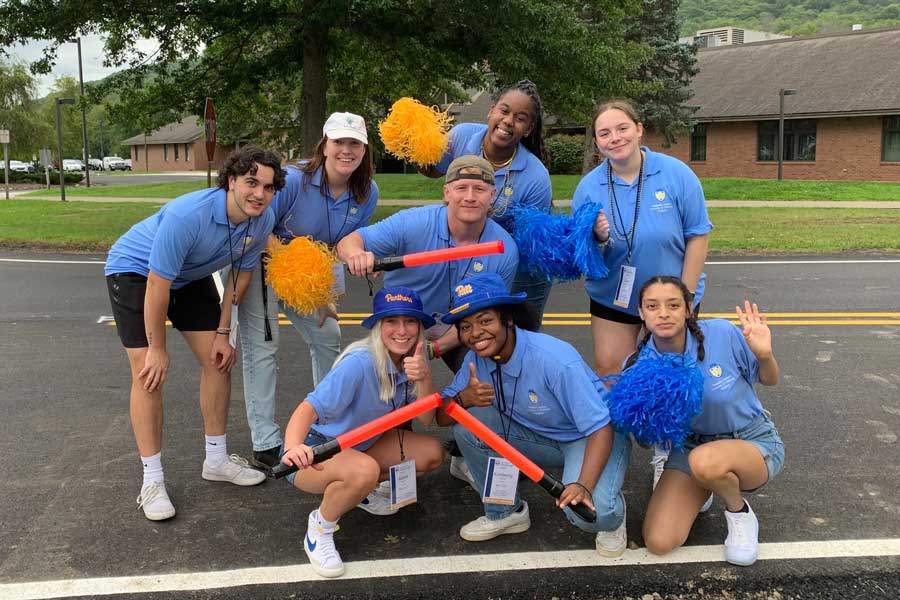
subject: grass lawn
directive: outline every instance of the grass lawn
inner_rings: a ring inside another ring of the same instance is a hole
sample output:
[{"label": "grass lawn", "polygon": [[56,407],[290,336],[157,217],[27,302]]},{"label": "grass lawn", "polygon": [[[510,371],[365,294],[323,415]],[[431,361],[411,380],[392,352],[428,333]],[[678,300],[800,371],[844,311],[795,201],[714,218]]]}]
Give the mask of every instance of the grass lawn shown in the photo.
[{"label": "grass lawn", "polygon": [[[702,181],[707,200],[843,200],[900,201],[900,183],[864,182],[781,181],[727,178],[709,178]],[[196,180],[151,184],[81,187],[67,187],[67,196],[76,197],[130,198],[151,198],[170,199],[191,191],[206,187],[205,178]],[[442,179],[430,179],[417,174],[377,174],[376,179],[382,199],[438,200],[442,197]],[[577,175],[554,175],[552,181],[554,199],[571,199],[581,176]],[[58,198],[58,189],[38,190],[24,194],[30,197]]]},{"label": "grass lawn", "polygon": [[[845,251],[883,251],[900,252],[900,210],[856,209],[748,208],[722,208],[709,210],[715,228],[711,236],[710,251],[717,253],[835,253]],[[67,203],[39,200],[12,200],[0,202],[0,247],[31,247],[104,251],[133,224],[156,211],[160,204],[139,202],[121,203]],[[401,209],[397,207],[377,207],[373,220],[377,221]]]}]

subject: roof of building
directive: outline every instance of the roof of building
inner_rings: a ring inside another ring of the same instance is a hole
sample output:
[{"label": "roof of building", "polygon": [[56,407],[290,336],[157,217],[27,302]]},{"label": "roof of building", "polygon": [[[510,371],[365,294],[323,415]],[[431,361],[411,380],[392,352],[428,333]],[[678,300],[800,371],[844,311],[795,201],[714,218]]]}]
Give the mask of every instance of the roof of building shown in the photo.
[{"label": "roof of building", "polygon": [[155,130],[148,135],[140,134],[127,139],[120,143],[131,146],[149,144],[186,143],[192,142],[204,135],[204,128],[200,119],[196,116],[188,116],[177,122],[165,125]]},{"label": "roof of building", "polygon": [[692,81],[694,96],[689,103],[700,107],[694,117],[701,121],[726,121],[777,118],[779,113],[779,89],[796,89],[796,94],[785,99],[785,114],[793,118],[900,114],[900,97],[897,93],[897,83],[900,79],[900,28],[891,28],[775,40],[732,46],[725,46],[700,50],[698,56],[699,72]]}]

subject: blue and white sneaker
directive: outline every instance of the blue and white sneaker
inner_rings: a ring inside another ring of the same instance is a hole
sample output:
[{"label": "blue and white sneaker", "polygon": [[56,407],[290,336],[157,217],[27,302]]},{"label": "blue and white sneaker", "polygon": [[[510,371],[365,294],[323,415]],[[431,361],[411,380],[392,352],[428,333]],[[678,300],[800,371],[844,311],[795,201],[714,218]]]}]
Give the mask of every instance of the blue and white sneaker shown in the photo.
[{"label": "blue and white sneaker", "polygon": [[386,487],[387,495],[384,494],[380,485],[367,495],[357,506],[359,508],[374,515],[385,516],[396,514],[399,509],[391,507],[390,500],[390,488]]},{"label": "blue and white sneaker", "polygon": [[336,528],[326,529],[319,524],[318,517],[318,509],[309,514],[308,528],[303,542],[305,551],[315,572],[321,576],[331,578],[339,577],[344,574],[345,570],[343,562],[334,544],[333,535]]}]

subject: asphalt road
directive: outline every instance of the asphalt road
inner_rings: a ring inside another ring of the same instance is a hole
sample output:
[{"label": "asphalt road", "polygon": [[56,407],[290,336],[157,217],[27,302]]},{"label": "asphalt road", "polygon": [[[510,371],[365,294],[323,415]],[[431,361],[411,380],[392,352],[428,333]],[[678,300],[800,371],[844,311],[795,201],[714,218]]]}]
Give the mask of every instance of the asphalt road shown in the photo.
[{"label": "asphalt road", "polygon": [[[92,171],[90,176],[92,185],[114,186],[117,185],[142,185],[154,183],[159,183],[179,181],[187,181],[199,179],[205,179],[206,175],[205,171],[193,173],[175,173],[169,174],[165,173],[147,174],[143,174],[139,172],[133,172],[126,174],[105,174],[102,172]],[[213,171],[213,180],[217,176]]]},{"label": "asphalt road", "polygon": [[[698,519],[686,548],[658,560],[643,551],[640,528],[650,489],[649,452],[636,448],[625,485],[630,550],[618,561],[600,559],[592,550],[593,538],[570,527],[542,491],[525,481],[519,486],[532,509],[531,531],[474,545],[458,538],[458,528],[480,514],[480,498],[443,468],[419,482],[419,502],[390,517],[376,517],[355,509],[344,517],[336,540],[349,569],[345,579],[325,582],[311,573],[301,546],[307,517],[318,501],[276,481],[251,489],[206,482],[199,477],[203,444],[194,359],[177,333],[169,336],[172,367],[167,385],[164,454],[168,487],[179,512],[170,522],[150,523],[133,503],[140,487],[140,469],[127,416],[128,366],[112,326],[96,322],[109,311],[100,257],[1,253],[0,268],[0,481],[0,598],[95,596],[117,592],[139,598],[361,598],[710,598],[897,598],[900,572],[900,471],[897,437],[900,430],[900,368],[896,358],[900,329],[898,291],[900,261],[864,256],[861,263],[809,263],[803,258],[710,259],[705,314],[726,313],[747,296],[772,314],[776,350],[784,375],[781,385],[760,391],[787,445],[785,471],[750,499],[761,522],[762,560],[749,569],[729,566],[720,557],[725,528],[720,505]],[[283,324],[278,413],[282,424],[311,387],[308,353],[300,337]],[[587,320],[587,300],[579,284],[554,287],[544,330],[573,343],[586,357],[590,350],[589,327],[553,323]],[[229,430],[229,450],[246,455],[250,449],[239,371],[235,375]],[[371,306],[364,283],[353,280],[341,313],[365,313]],[[359,338],[363,331],[348,318],[343,328],[345,342]],[[439,365],[439,382],[450,377]]]}]

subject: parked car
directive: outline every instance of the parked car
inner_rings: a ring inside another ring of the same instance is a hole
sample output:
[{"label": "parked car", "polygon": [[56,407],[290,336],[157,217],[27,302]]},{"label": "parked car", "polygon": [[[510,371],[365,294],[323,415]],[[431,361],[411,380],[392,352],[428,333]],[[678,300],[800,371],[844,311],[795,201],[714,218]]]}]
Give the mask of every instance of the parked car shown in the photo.
[{"label": "parked car", "polygon": [[127,166],[127,170],[131,171],[132,169],[132,160],[130,159],[124,159],[124,163],[125,162]]},{"label": "parked car", "polygon": [[81,160],[73,159],[63,159],[63,171],[77,172],[76,171],[84,172],[85,169],[84,164]]},{"label": "parked car", "polygon": [[35,170],[34,166],[30,163],[25,162],[16,160],[9,160],[9,167],[10,171],[14,171],[28,173],[33,173]]},{"label": "parked car", "polygon": [[129,163],[122,159],[116,159],[107,161],[105,159],[107,167],[109,171],[130,171],[131,167]]},{"label": "parked car", "polygon": [[118,156],[105,156],[102,161],[104,169],[108,170],[112,170],[110,167],[110,162],[115,161],[122,161],[123,159]]},{"label": "parked car", "polygon": [[90,158],[88,161],[89,168],[92,170],[104,170],[103,164],[101,160],[94,158]]}]

